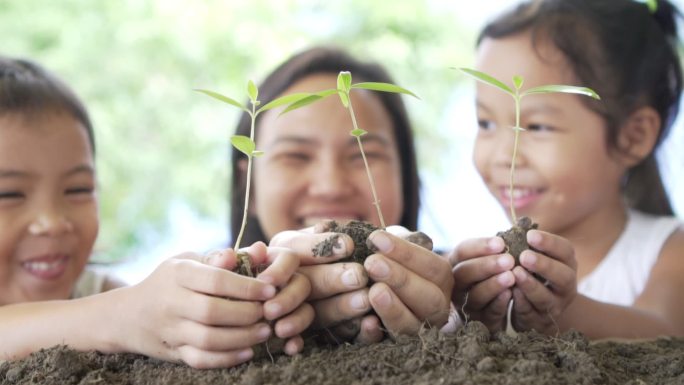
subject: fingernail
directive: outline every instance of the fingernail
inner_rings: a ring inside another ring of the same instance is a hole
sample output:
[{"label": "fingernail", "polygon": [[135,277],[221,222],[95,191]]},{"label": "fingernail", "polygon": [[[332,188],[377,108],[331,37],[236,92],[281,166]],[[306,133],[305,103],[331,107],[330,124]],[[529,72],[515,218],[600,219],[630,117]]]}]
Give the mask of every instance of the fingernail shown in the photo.
[{"label": "fingernail", "polygon": [[358,294],[355,294],[351,297],[350,302],[351,307],[357,310],[365,310],[368,308],[368,304],[366,300],[365,295],[361,293],[356,293]]},{"label": "fingernail", "polygon": [[520,258],[521,264],[522,264],[526,267],[533,267],[537,261],[537,257],[531,252],[525,252],[521,253]]},{"label": "fingernail", "polygon": [[382,253],[388,253],[392,251],[394,245],[391,239],[385,231],[376,231],[370,234],[369,239],[378,250]]},{"label": "fingernail", "polygon": [[487,242],[489,250],[492,252],[498,252],[502,250],[502,248],[501,241],[499,237],[492,237]]},{"label": "fingernail", "polygon": [[241,351],[237,353],[237,356],[239,360],[244,361],[251,359],[253,356],[253,351],[251,348],[247,348],[247,349]]},{"label": "fingernail", "polygon": [[501,255],[503,256],[498,257],[497,262],[498,265],[503,268],[508,268],[511,266],[509,257],[505,255]]},{"label": "fingernail", "polygon": [[262,291],[263,296],[268,299],[273,297],[275,295],[276,291],[275,287],[271,285],[267,285]]},{"label": "fingernail", "polygon": [[516,280],[520,282],[521,283],[526,281],[527,280],[527,276],[526,275],[522,270],[523,269],[514,269],[514,274],[516,278]]},{"label": "fingernail", "polygon": [[341,278],[342,283],[346,286],[351,288],[355,288],[360,286],[360,281],[358,276],[356,273],[355,269],[347,269],[342,273]]},{"label": "fingernail", "polygon": [[345,241],[343,237],[339,236],[336,240],[333,246],[333,250],[332,251],[334,256],[339,256],[343,257],[348,255],[347,250],[347,246]]},{"label": "fingernail", "polygon": [[277,303],[271,302],[264,304],[265,310],[264,308],[266,314],[268,314],[270,319],[272,319],[277,318],[282,310],[282,306]]},{"label": "fingernail", "polygon": [[272,332],[270,327],[266,325],[264,325],[258,329],[257,334],[258,338],[262,340],[265,340],[270,337],[271,333]]},{"label": "fingernail", "polygon": [[385,279],[389,276],[390,272],[389,266],[383,260],[377,259],[368,264],[370,265],[368,269],[370,274],[375,278],[380,280]]},{"label": "fingernail", "polygon": [[390,295],[387,291],[382,291],[382,292],[374,297],[374,301],[375,305],[381,308],[387,308],[391,305],[392,299]]},{"label": "fingernail", "polygon": [[527,240],[528,244],[535,244],[537,245],[541,243],[542,239],[542,237],[540,233],[536,231],[528,231],[527,234]]},{"label": "fingernail", "polygon": [[508,271],[497,276],[497,281],[501,284],[506,287],[510,286],[512,277],[508,274]]}]

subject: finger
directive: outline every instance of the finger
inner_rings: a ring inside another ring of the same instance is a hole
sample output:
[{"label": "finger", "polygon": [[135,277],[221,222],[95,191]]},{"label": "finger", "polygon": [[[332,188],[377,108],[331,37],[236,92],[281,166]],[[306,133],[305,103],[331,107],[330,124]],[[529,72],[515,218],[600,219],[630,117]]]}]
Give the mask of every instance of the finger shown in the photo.
[{"label": "finger", "polygon": [[465,307],[471,311],[481,311],[489,304],[493,301],[503,292],[508,291],[516,282],[515,277],[511,271],[505,271],[476,284],[468,290],[468,301]]},{"label": "finger", "polygon": [[271,336],[272,331],[268,324],[262,323],[241,327],[218,327],[208,326],[189,321],[182,324],[179,331],[184,337],[186,344],[205,351],[221,351],[241,349],[247,348],[266,341]]},{"label": "finger", "polygon": [[545,255],[531,250],[526,250],[521,253],[520,258],[521,266],[530,271],[535,273],[549,282],[544,285],[553,292],[559,294],[564,294],[576,289],[576,270],[560,261],[556,260]]},{"label": "finger", "polygon": [[177,348],[181,360],[191,367],[198,369],[225,368],[232,367],[253,359],[254,351],[250,348],[222,352],[206,351],[188,345]]},{"label": "finger", "polygon": [[327,338],[333,342],[339,344],[344,341],[351,341],[355,339],[359,334],[361,329],[362,317],[358,317],[352,319],[346,320],[336,325],[327,328],[332,335]]},{"label": "finger", "polygon": [[314,323],[317,327],[328,327],[336,324],[342,321],[358,317],[370,311],[371,307],[368,297],[368,288],[363,288],[358,290],[342,294],[312,302],[316,315]]},{"label": "finger", "polygon": [[508,307],[512,294],[512,290],[505,290],[498,295],[485,307],[481,313],[481,321],[487,326],[490,331],[499,331],[504,329],[506,324]]},{"label": "finger", "polygon": [[555,295],[537,279],[533,276],[521,266],[518,266],[512,270],[515,277],[517,289],[518,288],[539,314],[545,314],[551,311],[556,301]]},{"label": "finger", "polygon": [[[297,231],[287,231],[276,234],[269,244],[270,246],[287,248],[293,250],[299,257],[302,265],[306,265],[333,262],[336,260],[349,256],[353,252],[354,244],[350,236],[345,234],[328,232],[324,233],[312,233]],[[314,249],[317,249],[317,255],[314,254]]]},{"label": "finger", "polygon": [[165,270],[159,274],[170,274],[175,280],[178,285],[193,291],[221,297],[228,297],[245,300],[266,300],[274,296],[276,291],[274,286],[258,280],[240,275],[233,272],[200,263],[196,261],[179,258],[173,258],[166,261],[158,269]]},{"label": "finger", "polygon": [[384,332],[382,329],[382,325],[378,317],[374,315],[366,315],[361,320],[359,333],[357,335],[355,339],[355,343],[366,344],[370,344],[380,342],[384,337]]},{"label": "finger", "polygon": [[415,334],[420,328],[422,324],[392,291],[390,287],[383,283],[377,283],[370,287],[369,296],[371,304],[388,331],[393,334]]},{"label": "finger", "polygon": [[410,309],[418,319],[428,321],[433,325],[440,326],[447,321],[450,300],[444,292],[434,283],[408,270],[398,263],[380,254],[373,254],[366,259],[364,265],[369,273],[370,278],[376,282],[382,282],[388,285],[393,293],[397,295],[402,303]]},{"label": "finger", "polygon": [[233,249],[227,248],[229,249],[220,249],[212,250],[204,254],[199,260],[201,262],[205,264],[213,266],[219,268],[232,271],[236,268],[237,264],[237,260],[236,255]]},{"label": "finger", "polygon": [[452,267],[463,261],[488,255],[504,253],[505,248],[505,244],[502,238],[498,237],[487,237],[485,238],[476,238],[468,239],[462,242],[448,255],[448,260]]},{"label": "finger", "polygon": [[530,247],[547,255],[552,258],[557,260],[575,270],[577,269],[577,262],[575,258],[574,249],[571,243],[567,239],[553,234],[538,230],[531,230],[527,232],[527,240]]},{"label": "finger", "polygon": [[201,294],[189,291],[179,293],[171,305],[175,313],[186,319],[206,325],[223,326],[244,326],[253,324],[263,317],[263,307],[260,301],[237,301],[222,297]]},{"label": "finger", "polygon": [[273,320],[281,317],[286,314],[288,314],[301,305],[309,295],[311,288],[309,281],[306,277],[300,274],[294,274],[290,282],[279,291],[274,298],[269,300],[264,303],[264,317],[268,320]]},{"label": "finger", "polygon": [[266,269],[257,275],[257,279],[278,287],[282,287],[288,283],[299,266],[299,260],[298,256],[289,250],[278,248],[269,248],[267,253],[270,264]]},{"label": "finger", "polygon": [[310,326],[314,318],[315,314],[312,306],[307,303],[303,303],[294,311],[276,322],[274,330],[276,335],[281,338],[288,338],[300,334]]},{"label": "finger", "polygon": [[443,291],[450,290],[452,285],[451,268],[445,258],[422,247],[401,239],[385,231],[377,230],[370,234],[368,239],[378,250],[378,252],[400,264],[423,278],[429,279],[436,283]]},{"label": "finger", "polygon": [[300,267],[298,271],[307,277],[311,284],[310,300],[325,298],[338,294],[358,289],[366,286],[368,281],[367,273],[363,266],[357,263],[336,263],[332,264],[327,264],[307,266]]},{"label": "finger", "polygon": [[268,260],[268,248],[264,242],[259,241],[247,246],[239,249],[240,253],[248,255],[250,260],[251,266],[254,267],[270,264],[272,262]]},{"label": "finger", "polygon": [[470,287],[477,283],[510,270],[515,266],[515,259],[509,254],[493,255],[483,256],[479,258],[469,259],[459,263],[453,268],[454,288],[454,292],[461,292],[468,291]]},{"label": "finger", "polygon": [[304,346],[304,341],[301,336],[297,335],[287,340],[282,350],[288,355],[292,356],[302,351]]}]

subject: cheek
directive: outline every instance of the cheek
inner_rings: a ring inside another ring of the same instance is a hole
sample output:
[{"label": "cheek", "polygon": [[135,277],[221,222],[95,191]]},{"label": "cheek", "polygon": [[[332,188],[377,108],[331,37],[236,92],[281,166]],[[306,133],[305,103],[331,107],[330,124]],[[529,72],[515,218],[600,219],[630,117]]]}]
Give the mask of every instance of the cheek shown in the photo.
[{"label": "cheek", "polygon": [[293,227],[292,221],[289,208],[292,207],[297,195],[297,184],[295,179],[287,175],[277,168],[272,166],[266,162],[262,162],[262,164],[255,164],[249,211],[251,214],[258,218],[266,237],[270,239],[276,233]]},{"label": "cheek", "polygon": [[[377,194],[380,201],[383,212],[383,216],[387,225],[398,224],[403,214],[404,204],[402,185],[402,179],[400,165],[396,162],[390,162],[387,167],[374,173]],[[364,169],[362,181],[366,186],[368,186],[368,180]],[[372,195],[370,187],[366,187],[369,197],[369,201],[372,201]]]},{"label": "cheek", "polygon": [[491,159],[490,153],[490,147],[487,142],[483,140],[478,137],[474,144],[472,158],[473,163],[478,173],[485,179],[486,171],[487,159]]}]

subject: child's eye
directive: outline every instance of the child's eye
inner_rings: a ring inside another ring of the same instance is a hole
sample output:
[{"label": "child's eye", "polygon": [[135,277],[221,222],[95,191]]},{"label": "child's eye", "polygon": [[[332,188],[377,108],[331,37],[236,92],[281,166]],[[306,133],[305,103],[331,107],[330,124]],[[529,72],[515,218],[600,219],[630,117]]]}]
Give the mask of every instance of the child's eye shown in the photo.
[{"label": "child's eye", "polygon": [[552,126],[541,124],[531,124],[527,125],[526,129],[530,131],[543,132],[547,132],[554,131],[554,129]]},{"label": "child's eye", "polygon": [[0,200],[12,200],[23,199],[25,196],[22,192],[16,191],[0,191]]},{"label": "child's eye", "polygon": [[277,158],[281,160],[286,162],[297,163],[303,163],[309,161],[311,157],[308,154],[300,152],[285,152],[287,153],[282,153],[278,155],[277,154]]},{"label": "child's eye", "polygon": [[94,188],[90,187],[78,187],[74,188],[70,188],[66,190],[66,194],[69,195],[89,195],[93,193],[94,192]]},{"label": "child's eye", "polygon": [[495,127],[494,123],[492,121],[484,119],[478,119],[478,127],[482,130],[493,130]]}]

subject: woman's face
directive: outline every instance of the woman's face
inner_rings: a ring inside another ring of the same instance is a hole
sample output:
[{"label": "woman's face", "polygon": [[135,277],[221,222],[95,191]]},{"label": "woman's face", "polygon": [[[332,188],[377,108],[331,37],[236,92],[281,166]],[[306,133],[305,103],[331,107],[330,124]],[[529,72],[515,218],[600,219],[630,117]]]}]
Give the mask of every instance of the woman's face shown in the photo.
[{"label": "woman's face", "polygon": [[12,114],[0,116],[0,305],[31,301],[69,298],[75,283],[85,267],[98,231],[98,217],[95,190],[95,169],[92,152],[85,128],[68,114],[46,114],[28,118]]},{"label": "woman's face", "polygon": [[[265,112],[256,133],[257,149],[265,152],[263,156],[254,159],[254,192],[250,210],[257,217],[268,240],[280,231],[310,226],[324,219],[346,220],[357,219],[379,225],[368,178],[357,140],[349,134],[353,127],[349,111],[343,107],[338,97],[333,95],[313,104],[279,116],[281,109]],[[354,90],[350,95],[358,126],[369,133],[361,137],[386,225],[399,223],[403,210],[402,183],[400,161],[391,119],[378,98],[370,91]],[[292,85],[283,95],[298,92],[313,92],[336,87],[336,76],[331,74],[319,74],[306,77]]]}]

